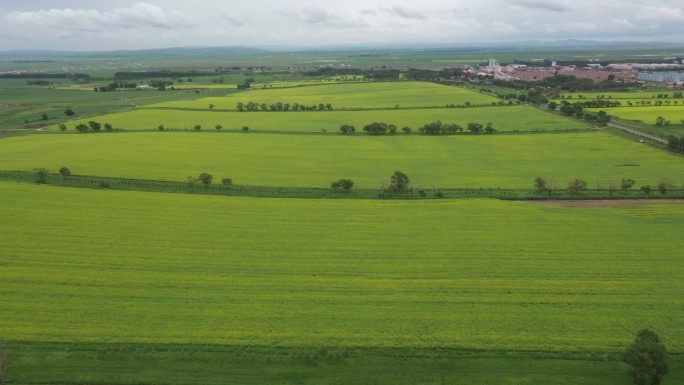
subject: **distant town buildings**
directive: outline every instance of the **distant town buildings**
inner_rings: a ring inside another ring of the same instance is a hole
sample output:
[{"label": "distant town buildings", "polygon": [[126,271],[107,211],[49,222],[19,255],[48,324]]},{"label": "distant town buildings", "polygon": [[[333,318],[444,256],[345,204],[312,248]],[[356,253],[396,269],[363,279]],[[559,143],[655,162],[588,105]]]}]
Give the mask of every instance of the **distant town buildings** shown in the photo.
[{"label": "distant town buildings", "polygon": [[488,66],[491,67],[496,67],[497,65],[497,61],[494,59],[489,59],[489,61]]},{"label": "distant town buildings", "polygon": [[640,81],[650,82],[667,83],[682,83],[684,80],[684,74],[679,72],[639,72],[637,79]]}]

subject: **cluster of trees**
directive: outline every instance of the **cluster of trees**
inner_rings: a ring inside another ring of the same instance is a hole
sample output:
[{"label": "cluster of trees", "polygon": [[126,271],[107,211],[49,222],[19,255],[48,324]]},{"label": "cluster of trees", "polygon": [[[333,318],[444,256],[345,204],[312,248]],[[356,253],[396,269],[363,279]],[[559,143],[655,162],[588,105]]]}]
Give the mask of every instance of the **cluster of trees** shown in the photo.
[{"label": "cluster of trees", "polygon": [[51,84],[51,82],[46,80],[28,80],[27,83],[27,85],[33,85],[42,86],[46,86]]},{"label": "cluster of trees", "polygon": [[334,190],[342,190],[346,192],[349,192],[354,185],[353,181],[349,179],[339,179],[339,180],[331,182],[331,188]]},{"label": "cluster of trees", "polygon": [[[545,179],[538,176],[534,181],[534,186],[540,194],[545,193],[551,194],[558,187],[553,179]],[[568,183],[567,189],[570,194],[577,194],[588,189],[588,183],[583,179],[576,178]],[[634,179],[624,178],[620,183],[619,188],[626,194],[636,183]],[[618,186],[615,182],[610,181],[606,189],[611,195],[617,191]],[[641,190],[647,193],[651,192],[650,186],[642,186]],[[600,184],[597,183],[597,189],[600,189]]]},{"label": "cluster of trees", "polygon": [[114,79],[137,79],[160,78],[173,78],[186,77],[205,76],[209,76],[213,74],[213,72],[205,71],[183,71],[161,70],[152,70],[150,71],[121,71],[114,74]]},{"label": "cluster of trees", "polygon": [[75,81],[90,81],[91,77],[89,74],[77,73],[0,73],[0,78],[21,79],[71,79]]},{"label": "cluster of trees", "polygon": [[[584,110],[585,105],[581,102],[578,102],[571,104],[564,99],[561,103],[559,110],[563,115],[569,116],[573,116],[579,119],[584,119],[589,122],[594,123],[600,126],[606,126],[611,120],[611,116],[602,110],[595,114],[591,113],[586,113]],[[557,102],[552,101],[547,104],[547,108],[551,110],[556,110],[558,106]]]},{"label": "cluster of trees", "polygon": [[669,126],[671,122],[671,121],[666,119],[662,116],[658,116],[655,123],[656,126]]},{"label": "cluster of trees", "polygon": [[[431,135],[452,135],[464,131],[463,127],[457,124],[446,124],[438,120],[424,125],[417,130],[422,134]],[[371,135],[396,134],[398,129],[397,125],[380,122],[374,122],[363,127],[363,131]],[[491,134],[497,132],[492,123],[487,121],[486,125],[475,122],[467,123],[467,130],[474,134],[478,134],[483,132]],[[340,127],[340,131],[345,134],[357,132],[354,126],[345,124]],[[412,128],[406,126],[401,129],[406,135],[412,132]]]},{"label": "cluster of trees", "polygon": [[670,150],[680,153],[684,153],[684,138],[679,137],[672,135],[671,135],[667,137],[668,141],[667,145]]},{"label": "cluster of trees", "polygon": [[[111,124],[107,123],[102,124],[98,122],[94,121],[89,121],[87,124],[81,123],[75,126],[75,130],[76,130],[82,133],[93,132],[100,132],[102,129],[106,132],[113,132],[115,129]],[[59,128],[63,133],[66,129],[66,125],[60,123]]]},{"label": "cluster of trees", "polygon": [[395,80],[399,78],[401,72],[397,69],[388,68],[384,65],[383,67],[366,69],[344,67],[346,68],[339,68],[325,67],[302,73],[307,76],[326,77],[340,75],[338,76],[349,75],[362,75],[365,79],[374,80]]},{"label": "cluster of trees", "polygon": [[572,75],[561,75],[557,74],[554,76],[545,78],[540,81],[517,80],[511,80],[493,79],[488,81],[493,85],[518,89],[522,90],[539,89],[553,89],[569,91],[599,91],[627,89],[642,86],[638,83],[630,82],[620,82],[610,79],[600,82],[595,82],[591,79],[586,78],[582,79]]},{"label": "cluster of trees", "polygon": [[317,105],[308,105],[297,103],[292,104],[279,102],[270,104],[265,103],[247,102],[249,103],[238,102],[236,108],[237,106],[238,111],[279,111],[333,111],[333,106],[329,103],[320,103]]},{"label": "cluster of trees", "polygon": [[112,82],[106,86],[93,88],[97,92],[110,92],[115,91],[118,89],[134,89],[139,85],[136,83],[128,83],[124,81],[119,81],[115,82]]},{"label": "cluster of trees", "polygon": [[[194,187],[197,183],[201,183],[203,186],[207,187],[212,184],[214,177],[210,174],[205,172],[200,174],[196,177],[188,176],[188,183],[190,187]],[[231,178],[223,178],[220,184],[228,188],[232,186],[233,182]]]},{"label": "cluster of trees", "polygon": [[656,333],[648,329],[644,329],[639,332],[634,342],[628,346],[622,357],[623,361],[631,367],[629,374],[635,385],[659,385],[669,370],[669,356],[664,345]]},{"label": "cluster of trees", "polygon": [[426,69],[419,69],[411,68],[406,72],[404,73],[404,77],[409,80],[432,81],[438,81],[442,79],[462,78],[464,74],[464,70],[457,68],[450,68],[444,69],[437,71]]}]

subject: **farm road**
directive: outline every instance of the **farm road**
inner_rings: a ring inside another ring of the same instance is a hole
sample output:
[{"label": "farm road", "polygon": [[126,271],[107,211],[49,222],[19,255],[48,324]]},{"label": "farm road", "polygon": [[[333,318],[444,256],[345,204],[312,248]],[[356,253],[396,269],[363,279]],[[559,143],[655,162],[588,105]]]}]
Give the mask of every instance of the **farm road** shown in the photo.
[{"label": "farm road", "polygon": [[642,137],[658,142],[663,144],[667,144],[669,142],[668,141],[660,137],[655,136],[647,134],[633,128],[626,127],[624,124],[618,124],[610,122],[608,126],[622,130]]}]

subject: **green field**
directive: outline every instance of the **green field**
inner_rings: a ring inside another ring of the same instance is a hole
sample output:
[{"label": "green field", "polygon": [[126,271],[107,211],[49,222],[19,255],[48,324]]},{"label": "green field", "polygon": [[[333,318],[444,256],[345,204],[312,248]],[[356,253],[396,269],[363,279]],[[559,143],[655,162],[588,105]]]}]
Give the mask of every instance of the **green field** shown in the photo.
[{"label": "green field", "polygon": [[44,167],[55,172],[62,166],[68,166],[74,174],[183,181],[202,172],[209,172],[217,178],[231,177],[237,185],[328,187],[331,181],[341,178],[352,178],[361,188],[380,188],[395,170],[401,170],[409,175],[414,186],[428,188],[433,186],[459,188],[532,188],[535,177],[554,178],[563,189],[570,179],[583,178],[593,185],[597,178],[607,185],[608,180],[618,181],[622,178],[633,178],[639,185],[648,184],[655,186],[663,178],[679,184],[684,174],[684,166],[679,157],[601,132],[587,132],[576,134],[425,136],[421,135],[369,136],[364,134],[344,135],[282,135],[234,132],[150,132],[148,133],[55,134],[32,135],[4,139],[0,148],[0,163],[5,170],[32,170],[37,167]]},{"label": "green field", "polygon": [[[28,87],[17,81],[0,82],[1,102],[21,105],[0,110],[0,129],[33,129],[0,132],[0,171],[24,170],[15,182],[0,181],[0,299],[0,357],[4,340],[8,340],[11,360],[6,379],[13,384],[295,384],[622,385],[629,381],[619,356],[641,328],[655,329],[673,356],[671,371],[662,385],[675,385],[684,381],[684,269],[681,238],[684,205],[676,201],[579,203],[580,207],[473,198],[474,194],[449,192],[523,190],[525,197],[542,198],[534,189],[534,178],[547,178],[556,197],[584,198],[567,193],[568,182],[581,177],[592,191],[635,179],[633,198],[664,197],[655,186],[665,181],[680,193],[684,174],[682,157],[528,105],[491,106],[500,99],[460,88],[420,82],[343,83],[284,73],[256,75],[255,89],[238,93],[234,86],[253,74],[241,73],[194,77],[173,90],[94,92]],[[322,63],[442,63],[477,60],[483,53],[456,55],[447,51],[428,57],[398,52],[372,54],[311,52],[290,57],[273,53],[273,65],[317,67]],[[469,122],[492,123],[497,134],[419,135],[418,127],[437,120],[466,126]],[[237,112],[237,102],[332,104],[333,111]],[[406,173],[416,191],[377,198],[397,169]],[[74,177],[49,176],[49,185],[33,185],[34,169],[45,168],[54,174],[65,165]],[[114,125],[115,132],[76,133],[74,126],[93,120]],[[399,133],[373,136],[361,130],[372,121],[397,125]],[[649,114],[659,107],[621,107],[607,112],[624,119],[622,112]],[[331,181],[352,178],[356,189],[349,193],[330,190]],[[212,173],[214,185],[189,187],[187,178]],[[225,58],[214,56],[204,61],[191,59],[175,64],[195,68],[212,61],[225,66]],[[65,134],[57,131],[67,107],[77,111]],[[673,106],[657,113],[673,121],[667,130],[681,127]],[[110,58],[107,69],[91,62],[102,74],[116,70],[123,59]],[[173,62],[169,59],[140,59],[141,69]],[[231,58],[231,65],[244,65],[260,54]],[[358,132],[344,136],[338,127],[352,123]],[[126,185],[110,185],[106,178],[131,178]],[[231,177],[235,187],[216,186]],[[605,93],[625,103],[635,99]],[[647,184],[655,190],[649,194],[637,189]],[[414,129],[409,136],[400,131],[405,125]],[[57,60],[28,66],[59,65]],[[619,190],[609,198],[627,198]],[[474,107],[447,108],[468,102]],[[206,195],[214,189],[227,195]]]},{"label": "green field", "polygon": [[[648,125],[655,125],[656,120],[659,116],[663,116],[666,120],[670,120],[672,125],[682,125],[682,120],[684,120],[684,106],[649,106],[645,107],[630,107],[608,108],[602,109],[609,114],[616,116],[621,119],[643,122]],[[588,109],[588,111],[598,111],[598,109]]]},{"label": "green field", "polygon": [[[376,122],[383,122],[396,125],[400,134],[403,127],[408,126],[415,132],[425,124],[439,120],[445,123],[457,123],[465,129],[468,122],[491,123],[499,131],[543,131],[566,130],[585,130],[589,128],[586,124],[574,121],[555,115],[542,112],[527,106],[503,106],[499,107],[467,108],[409,109],[364,111],[246,112],[233,112],[201,110],[157,109],[138,108],[132,111],[76,120],[67,123],[67,129],[72,132],[76,125],[94,120],[104,123],[109,122],[112,126],[126,130],[156,130],[161,123],[169,130],[191,130],[199,123],[204,131],[214,131],[217,124],[222,125],[224,131],[241,130],[245,125],[254,131],[320,133],[324,130],[329,133],[339,133],[340,125],[349,124],[356,126],[357,135],[365,134],[362,130],[363,126]],[[52,125],[53,131],[58,128]]]},{"label": "green field", "polygon": [[3,303],[0,309],[0,330],[15,341],[91,343],[181,343],[281,347],[409,347],[499,350],[620,352],[630,341],[635,330],[648,326],[657,330],[672,353],[684,351],[684,336],[678,322],[684,315],[680,232],[684,216],[684,206],[667,204],[614,208],[568,208],[496,201],[347,201],[234,198],[88,190],[0,183],[0,202],[3,214],[3,241],[0,245]]},{"label": "green field", "polygon": [[208,109],[209,104],[214,104],[216,109],[235,110],[238,102],[251,102],[271,104],[279,102],[292,104],[297,103],[305,105],[331,104],[336,109],[372,108],[439,107],[452,104],[457,106],[469,102],[473,105],[489,105],[493,102],[500,102],[497,98],[459,88],[421,82],[378,82],[376,83],[356,83],[309,86],[283,89],[281,88],[253,90],[224,97],[205,98],[189,102],[185,101],[164,103],[152,106],[183,108]]}]

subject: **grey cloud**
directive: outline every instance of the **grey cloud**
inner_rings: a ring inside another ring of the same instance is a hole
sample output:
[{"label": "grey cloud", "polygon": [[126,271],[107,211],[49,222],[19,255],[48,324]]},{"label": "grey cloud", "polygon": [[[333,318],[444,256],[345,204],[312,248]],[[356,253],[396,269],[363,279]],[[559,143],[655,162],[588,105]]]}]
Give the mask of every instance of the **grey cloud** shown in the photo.
[{"label": "grey cloud", "polygon": [[523,7],[527,8],[538,9],[555,12],[569,12],[574,10],[567,1],[538,0],[517,0],[512,2],[514,4]]},{"label": "grey cloud", "polygon": [[117,8],[110,12],[105,12],[92,9],[73,9],[69,8],[42,10],[26,12],[15,11],[8,14],[4,19],[10,24],[43,27],[59,27],[63,29],[72,29],[80,31],[97,31],[101,30],[143,27],[148,27],[164,29],[189,28],[192,24],[184,15],[177,11],[166,11],[160,7],[142,2],[134,5],[129,8]]},{"label": "grey cloud", "polygon": [[409,19],[426,19],[426,16],[419,12],[415,10],[405,8],[398,6],[392,6],[390,7],[382,8],[382,10],[395,16],[398,16],[402,18]]},{"label": "grey cloud", "polygon": [[338,20],[337,16],[334,15],[327,11],[323,9],[316,8],[314,9],[306,9],[302,11],[299,15],[299,20],[305,23],[310,24],[321,24],[337,22]]}]

